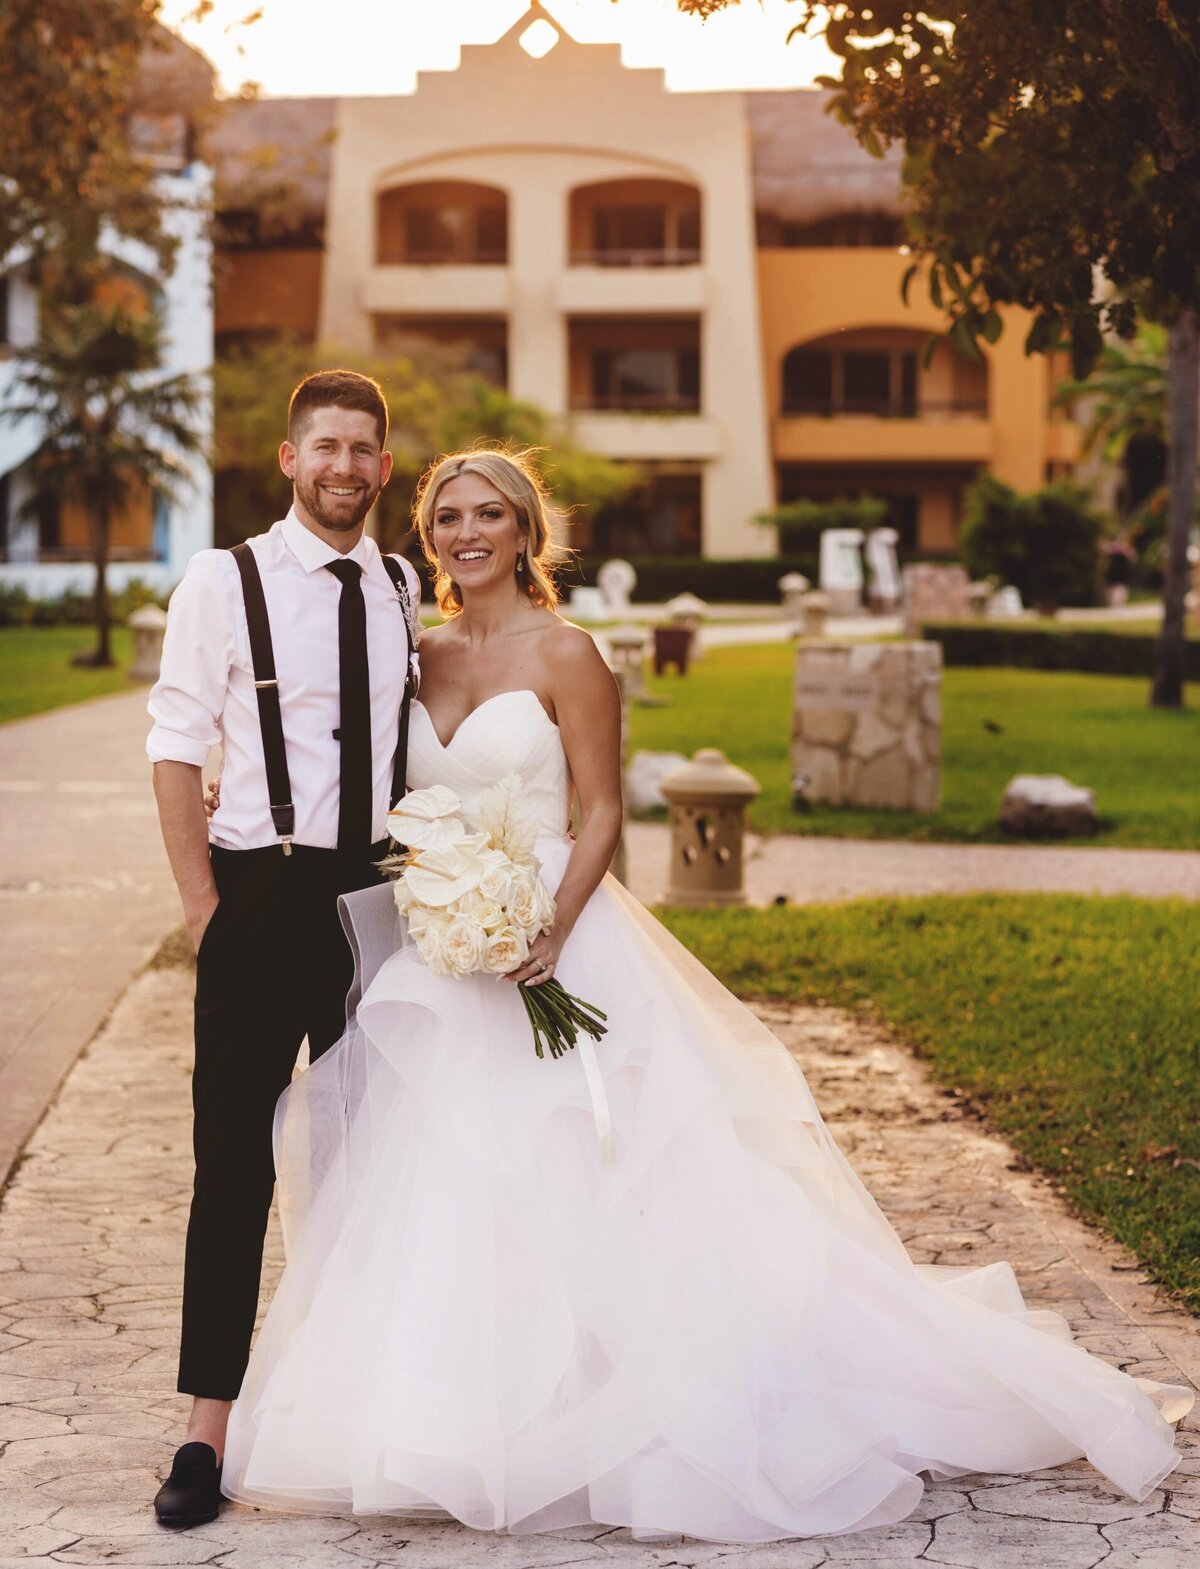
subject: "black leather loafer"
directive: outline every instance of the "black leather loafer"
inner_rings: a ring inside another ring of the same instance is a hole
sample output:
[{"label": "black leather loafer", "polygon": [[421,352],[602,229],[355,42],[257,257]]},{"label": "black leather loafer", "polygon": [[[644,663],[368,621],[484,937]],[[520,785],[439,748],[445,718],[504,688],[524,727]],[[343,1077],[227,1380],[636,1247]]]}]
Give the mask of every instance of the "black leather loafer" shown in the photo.
[{"label": "black leather loafer", "polygon": [[154,1508],[159,1523],[170,1528],[182,1529],[209,1522],[217,1517],[222,1500],[220,1489],[221,1470],[212,1447],[202,1442],[188,1442],[176,1452],[171,1472],[155,1497]]}]

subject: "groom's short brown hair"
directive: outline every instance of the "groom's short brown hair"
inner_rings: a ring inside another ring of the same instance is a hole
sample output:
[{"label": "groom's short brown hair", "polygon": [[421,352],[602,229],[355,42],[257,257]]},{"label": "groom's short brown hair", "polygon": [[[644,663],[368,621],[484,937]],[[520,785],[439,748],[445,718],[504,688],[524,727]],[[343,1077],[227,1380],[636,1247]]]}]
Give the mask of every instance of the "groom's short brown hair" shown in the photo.
[{"label": "groom's short brown hair", "polygon": [[300,444],[311,414],[320,408],[335,407],[366,412],[375,419],[381,449],[385,446],[388,428],[388,411],[380,384],[370,377],[342,367],[313,373],[302,380],[292,392],[288,409],[288,440],[294,447]]}]

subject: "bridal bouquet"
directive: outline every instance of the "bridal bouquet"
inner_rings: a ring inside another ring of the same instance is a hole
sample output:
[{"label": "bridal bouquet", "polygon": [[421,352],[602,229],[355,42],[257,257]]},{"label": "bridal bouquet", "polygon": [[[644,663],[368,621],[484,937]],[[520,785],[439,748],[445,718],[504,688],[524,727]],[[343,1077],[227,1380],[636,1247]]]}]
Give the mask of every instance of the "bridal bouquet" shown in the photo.
[{"label": "bridal bouquet", "polygon": [[[388,815],[389,832],[403,849],[380,864],[383,871],[395,879],[394,896],[423,962],[438,975],[507,974],[524,962],[538,933],[550,931],[556,904],[543,883],[533,849],[536,831],[522,817],[518,807],[520,780],[511,774],[482,797],[471,828],[463,818],[461,802],[451,789],[438,785],[408,793]],[[534,987],[518,986],[533,1031],[536,1054],[542,1058],[544,1042],[555,1059],[573,1046],[581,1032],[597,1040],[606,1033],[604,1012],[570,994],[553,978]]]}]

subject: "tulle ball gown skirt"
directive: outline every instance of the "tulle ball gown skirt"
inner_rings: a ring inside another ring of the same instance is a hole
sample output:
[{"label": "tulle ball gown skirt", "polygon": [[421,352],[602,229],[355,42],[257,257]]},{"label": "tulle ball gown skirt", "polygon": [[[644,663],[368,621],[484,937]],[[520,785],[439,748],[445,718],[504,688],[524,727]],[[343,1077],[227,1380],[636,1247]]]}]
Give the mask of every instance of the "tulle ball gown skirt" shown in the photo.
[{"label": "tulle ball gown skirt", "polygon": [[[1026,1308],[1008,1265],[961,1271],[915,1265],[825,1130],[802,1075],[782,1045],[616,885],[606,880],[571,933],[558,973],[564,985],[608,1010],[610,1030],[596,1050],[616,1138],[613,1159],[604,1161],[580,1053],[538,1061],[520,998],[496,978],[433,976],[405,943],[387,888],[352,896],[362,994],[347,1036],[287,1092],[277,1127],[288,1267],[259,1339],[231,1424],[223,1485],[231,1498],[291,1510],[451,1517],[486,1531],[547,1531],[587,1523],[627,1527],[644,1540],[667,1534],[741,1543],[863,1530],[910,1514],[928,1477],[1037,1470],[1085,1455],[1119,1490],[1143,1499],[1177,1463],[1171,1425],[1192,1403],[1189,1390],[1135,1381],[1075,1346],[1060,1316]],[[560,837],[539,846],[548,881],[560,876],[570,845]]]}]

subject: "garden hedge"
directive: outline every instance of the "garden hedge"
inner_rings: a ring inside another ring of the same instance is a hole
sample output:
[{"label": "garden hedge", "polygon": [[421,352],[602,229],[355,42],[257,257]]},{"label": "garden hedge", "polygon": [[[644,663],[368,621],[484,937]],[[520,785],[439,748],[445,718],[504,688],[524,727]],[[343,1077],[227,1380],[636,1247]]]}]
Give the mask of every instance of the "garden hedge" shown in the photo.
[{"label": "garden hedge", "polygon": [[[1154,675],[1157,635],[1074,626],[1031,627],[1014,624],[968,622],[923,624],[922,637],[941,643],[946,666],[1009,667],[1145,677]],[[1200,638],[1190,637],[1186,649],[1186,673],[1189,681],[1200,681]]]}]

